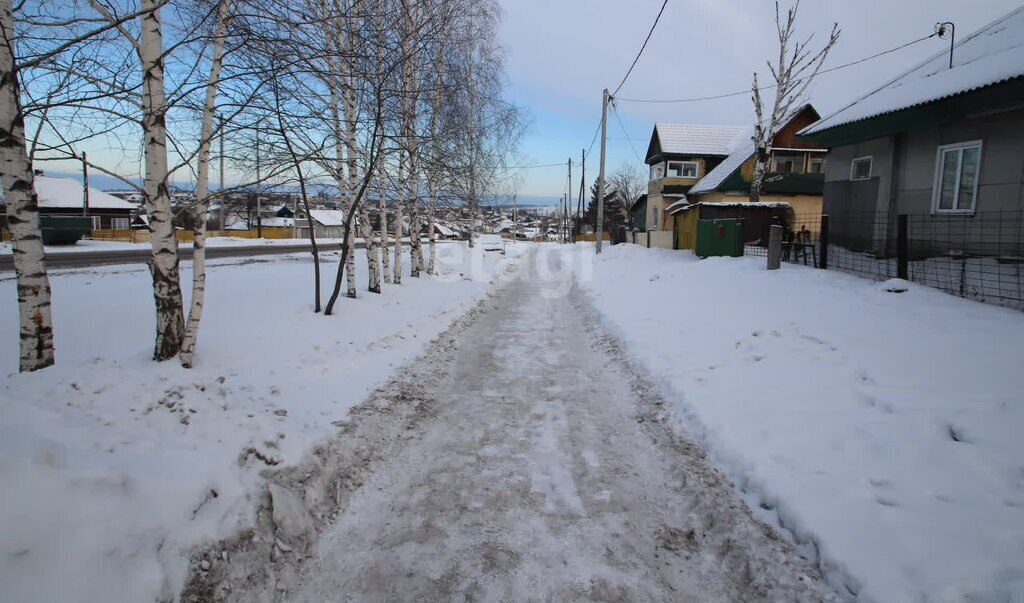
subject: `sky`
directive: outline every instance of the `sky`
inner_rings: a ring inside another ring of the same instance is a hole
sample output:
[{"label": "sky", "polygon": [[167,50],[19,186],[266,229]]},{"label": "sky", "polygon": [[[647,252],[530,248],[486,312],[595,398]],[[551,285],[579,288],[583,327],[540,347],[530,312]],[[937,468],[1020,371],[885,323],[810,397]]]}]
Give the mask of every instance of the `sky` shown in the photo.
[{"label": "sky", "polygon": [[[661,0],[500,0],[504,13],[500,36],[506,52],[507,98],[526,108],[532,124],[521,144],[518,165],[559,163],[563,166],[522,170],[521,197],[556,201],[567,189],[567,159],[579,162],[582,150],[589,147],[600,121],[602,89],[614,90],[629,68],[661,6]],[[755,69],[763,82],[769,77],[765,62],[777,52],[773,2],[766,0],[670,0],[636,68],[618,95],[617,114],[609,109],[606,171],[610,172],[626,162],[640,168],[655,122],[750,125],[755,117],[749,96],[684,104],[635,103],[623,99],[671,99],[706,96],[748,90]],[[937,22],[953,21],[958,40],[1021,5],[1021,0],[803,0],[797,19],[798,38],[813,35],[816,42],[826,39],[834,21],[843,31],[823,68],[852,62],[932,34]],[[812,85],[807,98],[824,117],[927,58],[949,48],[949,41],[934,37],[882,57],[820,76]],[[588,186],[598,174],[599,141],[585,164]],[[573,167],[573,198],[578,194],[580,171]],[[791,4],[781,0],[783,12]]]}]

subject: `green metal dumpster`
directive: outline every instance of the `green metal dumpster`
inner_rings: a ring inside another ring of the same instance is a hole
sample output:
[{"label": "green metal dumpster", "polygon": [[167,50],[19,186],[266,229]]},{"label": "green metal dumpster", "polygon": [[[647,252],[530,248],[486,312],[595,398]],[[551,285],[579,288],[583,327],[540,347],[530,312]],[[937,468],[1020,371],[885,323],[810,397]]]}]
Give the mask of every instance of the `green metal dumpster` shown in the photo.
[{"label": "green metal dumpster", "polygon": [[40,215],[39,218],[42,240],[45,245],[74,244],[84,236],[91,234],[92,219],[87,216],[70,216]]},{"label": "green metal dumpster", "polygon": [[697,227],[696,254],[703,258],[717,256],[739,257],[743,255],[743,237],[742,220],[736,219],[713,219],[711,220],[697,220]]}]

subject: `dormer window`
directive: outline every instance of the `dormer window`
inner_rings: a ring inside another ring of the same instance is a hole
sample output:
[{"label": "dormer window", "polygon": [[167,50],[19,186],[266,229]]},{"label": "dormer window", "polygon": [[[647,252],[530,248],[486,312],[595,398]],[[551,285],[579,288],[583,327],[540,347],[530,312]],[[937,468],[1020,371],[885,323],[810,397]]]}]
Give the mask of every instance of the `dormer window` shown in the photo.
[{"label": "dormer window", "polygon": [[668,163],[667,176],[674,178],[697,178],[699,166],[698,162],[688,161],[669,161]]}]

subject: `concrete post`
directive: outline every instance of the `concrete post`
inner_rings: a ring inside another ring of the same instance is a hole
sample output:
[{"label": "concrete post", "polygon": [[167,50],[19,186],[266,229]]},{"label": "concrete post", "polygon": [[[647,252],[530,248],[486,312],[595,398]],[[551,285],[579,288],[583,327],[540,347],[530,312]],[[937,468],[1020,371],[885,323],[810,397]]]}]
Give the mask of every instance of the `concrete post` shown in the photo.
[{"label": "concrete post", "polygon": [[781,249],[783,234],[783,227],[779,225],[772,225],[770,228],[767,265],[767,270],[776,270],[780,268],[781,264]]}]

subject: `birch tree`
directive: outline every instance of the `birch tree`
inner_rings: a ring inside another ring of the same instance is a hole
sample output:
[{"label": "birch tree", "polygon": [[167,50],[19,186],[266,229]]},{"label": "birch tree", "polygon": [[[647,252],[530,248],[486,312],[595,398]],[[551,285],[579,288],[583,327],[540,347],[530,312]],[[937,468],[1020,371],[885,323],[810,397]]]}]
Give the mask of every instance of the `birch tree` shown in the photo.
[{"label": "birch tree", "polygon": [[51,313],[51,292],[45,262],[45,255],[38,219],[38,200],[35,190],[32,169],[28,159],[17,62],[15,53],[13,12],[10,0],[0,0],[0,26],[4,41],[0,49],[0,175],[2,179],[8,226],[11,234],[17,285],[20,347],[19,356],[19,370],[23,372],[39,370],[54,364],[53,329]]},{"label": "birch tree", "polygon": [[767,61],[767,65],[774,83],[775,95],[770,108],[763,102],[757,72],[753,74],[752,97],[756,118],[752,139],[755,150],[755,162],[749,195],[750,202],[759,201],[772,152],[771,141],[790,118],[793,111],[801,105],[808,87],[819,71],[829,52],[839,39],[840,31],[838,24],[834,23],[829,38],[821,48],[816,51],[812,48],[813,34],[802,42],[794,40],[795,26],[800,0],[796,0],[783,19],[781,15],[778,0],[775,4],[775,19],[779,50],[776,62]]},{"label": "birch tree", "polygon": [[196,195],[197,210],[195,214],[193,253],[193,283],[189,313],[180,352],[180,362],[186,368],[191,368],[193,361],[205,296],[205,242],[208,205],[210,149],[212,138],[216,96],[220,79],[224,50],[224,38],[229,24],[231,1],[227,0],[220,0],[218,4],[216,26],[211,62],[202,113]]}]

